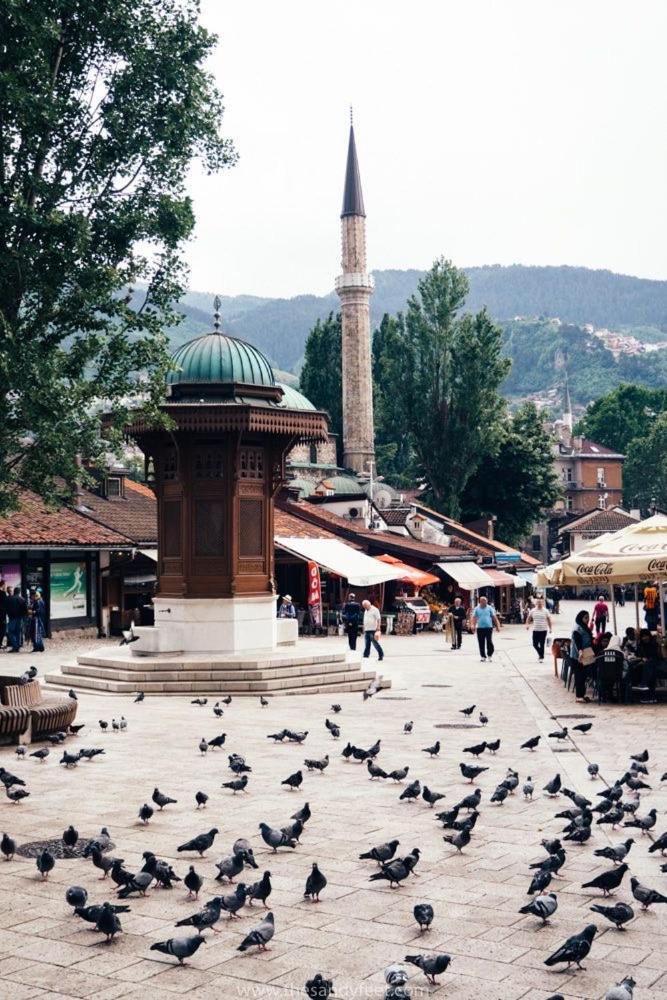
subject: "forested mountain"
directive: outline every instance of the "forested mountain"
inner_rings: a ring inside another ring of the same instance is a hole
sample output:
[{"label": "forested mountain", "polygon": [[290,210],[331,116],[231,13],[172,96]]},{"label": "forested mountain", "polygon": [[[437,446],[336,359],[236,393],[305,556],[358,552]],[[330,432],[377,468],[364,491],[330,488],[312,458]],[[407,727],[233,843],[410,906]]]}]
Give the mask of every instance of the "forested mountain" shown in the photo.
[{"label": "forested mountain", "polygon": [[[505,388],[508,394],[523,396],[546,389],[559,381],[558,365],[567,367],[573,397],[584,403],[624,380],[638,381],[648,385],[664,385],[667,378],[667,351],[631,357],[622,355],[619,361],[597,340],[580,328],[587,323],[616,330],[625,328],[646,342],[667,340],[667,281],[654,281],[577,267],[529,267],[515,265],[466,268],[471,287],[466,306],[471,312],[484,306],[505,329],[506,349],[515,364]],[[307,337],[314,323],[338,308],[339,300],[333,292],[326,296],[303,295],[288,299],[236,296],[222,298],[224,329],[260,347],[279,368],[298,371]],[[376,289],[371,301],[373,327],[377,326],[385,313],[401,312],[424,272],[414,270],[374,271]],[[181,303],[184,321],[172,334],[174,346],[210,329],[213,293],[189,292]],[[544,321],[544,317],[559,317],[559,327]],[[517,323],[514,317],[534,317],[533,321]]]}]

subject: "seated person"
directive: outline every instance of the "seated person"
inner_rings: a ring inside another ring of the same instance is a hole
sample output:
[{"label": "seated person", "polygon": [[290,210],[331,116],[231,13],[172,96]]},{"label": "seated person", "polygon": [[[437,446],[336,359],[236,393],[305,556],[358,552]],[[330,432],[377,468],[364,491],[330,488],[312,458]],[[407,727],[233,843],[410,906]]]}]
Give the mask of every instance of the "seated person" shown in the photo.
[{"label": "seated person", "polygon": [[293,604],[291,595],[287,594],[282,597],[281,604],[278,611],[278,618],[289,618],[291,619],[296,618],[296,610],[294,604]]},{"label": "seated person", "polygon": [[667,677],[667,662],[661,660],[659,647],[656,639],[649,629],[645,628],[640,630],[637,648],[637,657],[631,665],[633,682],[643,695],[640,700],[644,704],[651,704],[656,703],[656,683],[658,678]]},{"label": "seated person", "polygon": [[607,648],[612,637],[612,632],[605,631],[594,636],[592,640],[592,645],[596,656],[603,652]]},{"label": "seated person", "polygon": [[637,650],[637,643],[636,630],[632,627],[627,627],[621,644],[621,648],[624,653],[631,654],[635,654]]}]

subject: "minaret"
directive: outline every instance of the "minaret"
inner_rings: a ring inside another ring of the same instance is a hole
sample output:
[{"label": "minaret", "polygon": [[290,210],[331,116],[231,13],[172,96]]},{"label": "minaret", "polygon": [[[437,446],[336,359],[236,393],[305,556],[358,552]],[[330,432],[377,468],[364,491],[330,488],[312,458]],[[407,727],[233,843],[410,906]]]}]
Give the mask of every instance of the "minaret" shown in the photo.
[{"label": "minaret", "polygon": [[342,238],[342,274],[336,279],[335,288],[341,300],[342,324],[342,394],[343,416],[343,465],[358,473],[367,475],[373,472],[374,438],[369,299],[374,287],[373,279],[367,271],[365,221],[365,214],[352,120],[351,119],[341,220]]}]

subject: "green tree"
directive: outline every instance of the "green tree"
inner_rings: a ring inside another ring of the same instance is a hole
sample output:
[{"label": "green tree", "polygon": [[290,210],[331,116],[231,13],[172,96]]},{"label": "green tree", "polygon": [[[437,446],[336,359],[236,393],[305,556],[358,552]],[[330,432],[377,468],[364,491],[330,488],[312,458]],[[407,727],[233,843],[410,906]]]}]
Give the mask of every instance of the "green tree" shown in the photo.
[{"label": "green tree", "polygon": [[[71,486],[82,475],[76,456],[96,457],[102,448],[97,411],[102,404],[111,415],[111,438],[118,441],[128,406],[140,395],[154,412],[168,364],[165,329],[179,319],[172,305],[182,292],[184,273],[178,249],[194,228],[193,208],[185,192],[186,173],[196,157],[210,173],[235,161],[233,147],[219,135],[222,101],[204,65],[216,39],[198,24],[199,0],[5,0],[0,10],[0,509],[11,507],[21,484],[53,499],[60,476]],[[133,302],[124,290],[140,283],[141,292]]]},{"label": "green tree", "polygon": [[402,331],[404,327],[403,315],[399,313],[397,317],[384,315],[379,327],[374,331],[372,349],[375,443],[378,474],[384,476],[393,486],[406,488],[413,486],[419,474],[419,468],[411,439],[408,435],[395,433],[394,418],[394,404],[390,388],[396,385],[400,377],[397,371],[400,357]]},{"label": "green tree", "polygon": [[407,434],[419,468],[425,477],[434,506],[452,517],[459,517],[461,498],[466,485],[482,460],[496,451],[500,441],[505,405],[498,391],[511,363],[501,355],[501,331],[493,323],[484,309],[474,315],[460,313],[468,291],[468,281],[464,273],[444,259],[439,259],[418,285],[418,292],[409,301],[404,321],[396,326],[396,362],[387,373],[383,391],[387,406],[387,426],[396,442]]},{"label": "green tree", "polygon": [[496,517],[496,535],[504,542],[516,544],[529,533],[532,523],[539,518],[542,511],[551,507],[560,494],[558,479],[553,469],[551,437],[544,427],[540,413],[533,403],[524,403],[504,424],[498,451],[485,460],[468,482],[462,498],[461,505],[465,521],[491,515]]},{"label": "green tree", "polygon": [[667,409],[651,423],[650,429],[641,437],[637,436],[631,441],[627,451],[627,457],[624,467],[624,493],[628,507],[638,507],[647,512],[654,502],[662,509],[667,508]]},{"label": "green tree", "polygon": [[342,330],[341,315],[330,313],[324,321],[317,320],[308,337],[305,349],[304,362],[300,375],[300,389],[317,408],[327,411],[330,417],[330,428],[337,436],[339,459],[342,453],[342,367],[341,352]]},{"label": "green tree", "polygon": [[590,404],[575,429],[577,433],[605,446],[624,454],[628,453],[632,440],[649,434],[656,416],[667,410],[667,389],[650,389],[634,384],[623,384]]}]

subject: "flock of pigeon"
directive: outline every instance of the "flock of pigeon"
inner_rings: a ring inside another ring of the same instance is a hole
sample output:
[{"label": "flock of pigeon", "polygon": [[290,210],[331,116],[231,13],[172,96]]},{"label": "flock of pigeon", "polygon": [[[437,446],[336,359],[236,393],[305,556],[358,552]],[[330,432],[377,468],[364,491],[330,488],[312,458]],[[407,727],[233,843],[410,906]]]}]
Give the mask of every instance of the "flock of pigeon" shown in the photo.
[{"label": "flock of pigeon", "polygon": [[[558,834],[541,840],[544,855],[529,865],[528,901],[517,907],[519,913],[537,919],[542,926],[554,919],[560,905],[555,882],[567,872],[568,854],[603,832],[618,833],[619,843],[601,845],[593,854],[611,866],[580,885],[591,894],[590,910],[621,932],[637,918],[637,911],[667,902],[665,895],[628,874],[630,854],[645,848],[659,859],[667,852],[667,830],[656,837],[657,809],[642,810],[640,794],[652,788],[647,780],[651,763],[649,750],[630,755],[626,771],[600,790],[592,783],[588,796],[566,786],[558,772],[540,788],[529,774],[522,780],[515,768],[499,765],[504,775],[493,790],[483,790],[478,781],[498,763],[502,740],[492,738],[461,748],[461,781],[471,789],[443,811],[430,813],[444,830],[443,860],[451,847],[458,853],[473,851],[476,825],[482,816],[491,825],[494,812],[520,796],[528,803],[537,793],[554,801],[555,819],[563,825]],[[252,844],[244,837],[236,838],[229,852],[215,862],[216,894],[199,903],[205,880],[201,862],[213,849],[219,830],[214,826],[173,847],[174,853],[186,859],[188,871],[179,876],[170,861],[146,849],[140,869],[130,871],[122,857],[110,853],[113,844],[107,827],[83,843],[73,824],[62,833],[62,858],[74,857],[78,844],[82,862],[101,873],[98,877],[110,886],[118,902],[89,900],[89,891],[81,885],[71,885],[64,896],[74,915],[111,942],[122,929],[122,915],[131,911],[127,900],[141,899],[153,888],[171,889],[180,883],[199,909],[176,922],[174,936],[150,944],[150,950],[175,958],[181,966],[194,956],[224,916],[231,922],[260,903],[264,909],[262,919],[237,943],[238,952],[267,950],[276,930],[275,917],[267,902],[273,891],[271,870],[249,877],[245,873],[259,869]],[[412,773],[409,765],[385,770],[381,765],[382,739],[365,748],[347,742],[340,748],[342,706],[336,703],[322,725],[335,750],[322,756],[304,757],[303,766],[280,781],[290,793],[302,787],[305,773],[323,775],[335,757],[337,767],[360,765],[370,781],[395,786],[398,809],[422,801],[431,809],[452,792],[438,791]],[[357,857],[375,866],[367,881],[398,889],[417,873],[422,851],[416,846],[406,853],[399,851],[398,837],[369,847]],[[454,959],[446,952],[405,954],[404,958],[385,969],[386,1000],[404,1000],[411,997],[406,964],[419,968],[430,985],[436,985]],[[268,854],[297,850],[312,814],[307,801],[280,826],[259,823],[259,834]],[[74,752],[62,746],[69,738],[81,739],[85,723],[48,738],[47,745],[29,753],[24,746],[15,748],[18,761],[31,756],[44,766],[54,745],[63,750],[60,762],[67,771],[106,753],[105,747],[81,747]],[[593,951],[598,925],[591,922],[566,940],[543,964],[576,971]],[[165,808],[177,807],[194,815],[208,806],[209,794],[198,789],[189,808],[156,787],[137,812],[141,825],[148,826]],[[253,769],[242,754],[235,752],[226,756],[232,777],[220,786],[234,796],[248,794]],[[0,780],[10,803],[19,806],[30,794],[22,777],[0,766]],[[318,903],[327,886],[327,878],[316,861],[305,878],[303,898]],[[334,983],[319,972],[305,983],[305,994],[312,998],[334,995]],[[438,919],[432,903],[419,902],[412,911],[420,933],[428,932]],[[310,732],[285,728],[265,736],[275,744],[305,744]],[[58,859],[46,846],[35,859],[38,879],[47,880]],[[607,991],[605,1000],[633,1000],[634,981],[630,975]],[[543,740],[539,734],[503,751],[529,760]],[[202,737],[195,752],[203,755],[223,749],[228,734],[222,733],[209,739]],[[0,842],[0,851],[7,862],[17,854],[17,840],[5,831]],[[438,760],[442,747],[440,740],[422,748],[425,762]],[[233,701],[230,695],[211,706],[219,720]],[[566,741],[572,736],[565,727],[549,734],[549,740]],[[127,719],[112,720],[112,734],[128,732]],[[592,722],[572,727],[582,739],[592,730]],[[599,765],[588,764],[591,783],[601,778]],[[402,737],[413,735],[414,721],[405,722]],[[615,897],[629,883],[631,901]],[[477,705],[459,710],[470,721]],[[203,710],[209,699],[197,698],[190,703]],[[479,722],[485,728],[490,719],[480,711]],[[109,730],[107,720],[98,720],[101,732]],[[270,703],[261,697],[260,710]],[[146,700],[140,691],[134,702]]]}]

